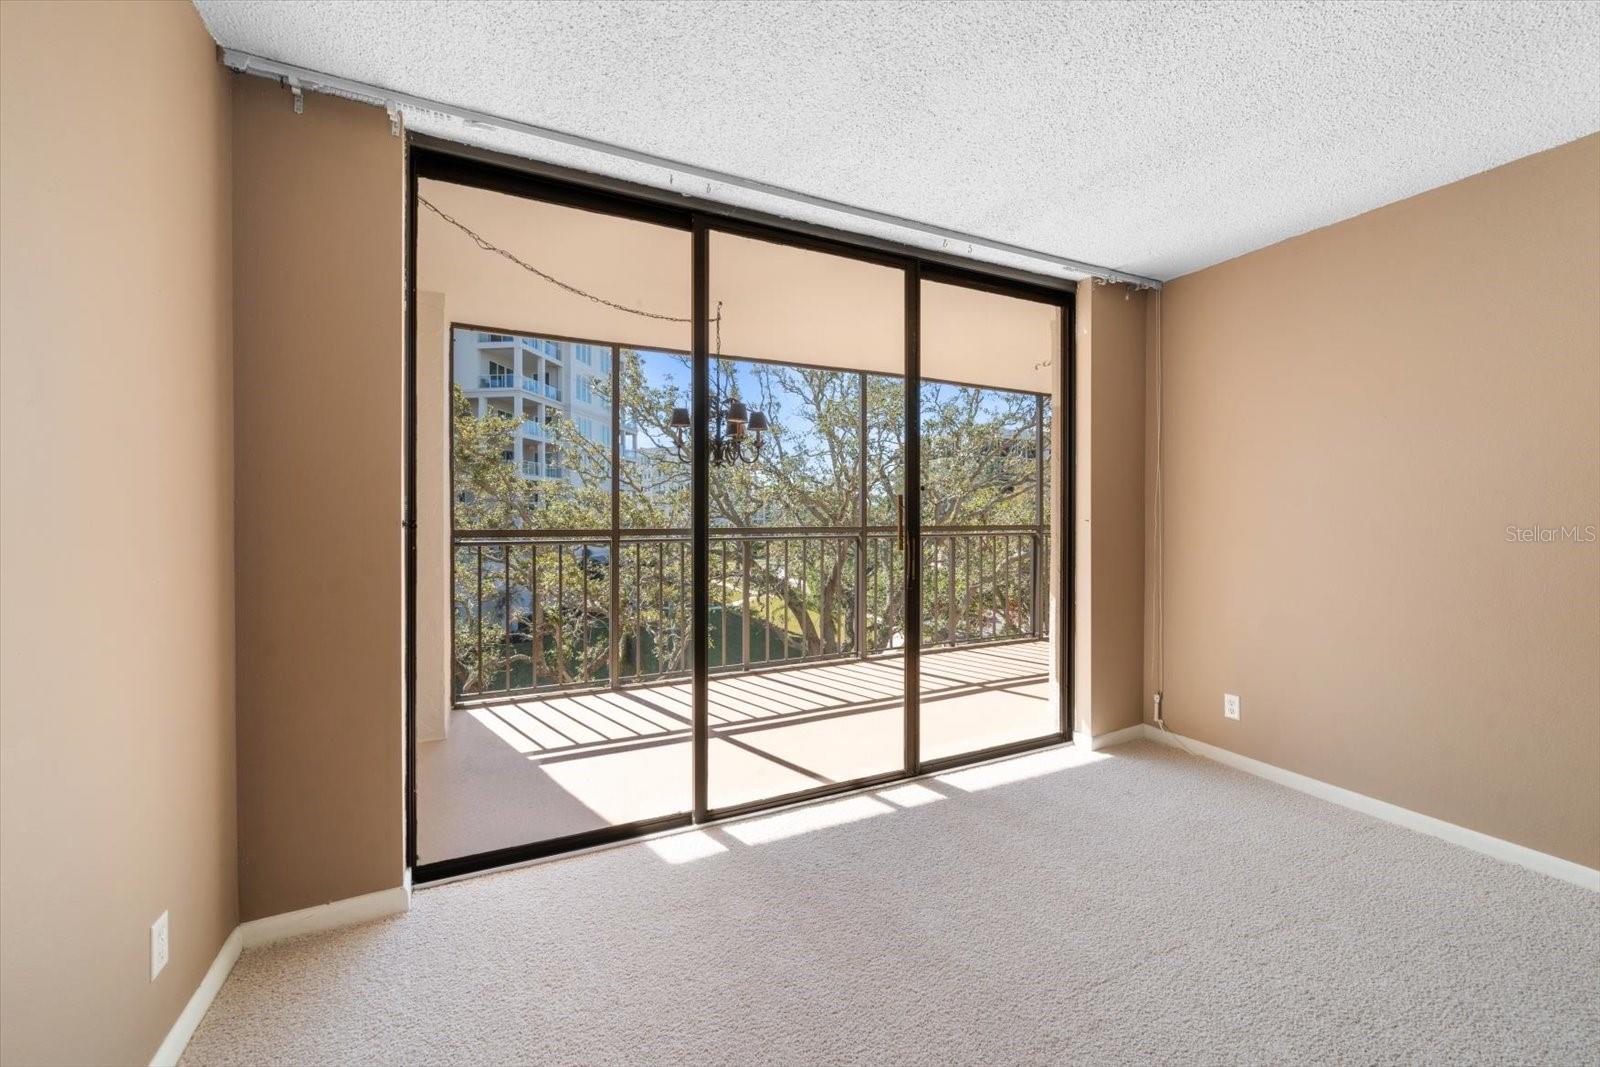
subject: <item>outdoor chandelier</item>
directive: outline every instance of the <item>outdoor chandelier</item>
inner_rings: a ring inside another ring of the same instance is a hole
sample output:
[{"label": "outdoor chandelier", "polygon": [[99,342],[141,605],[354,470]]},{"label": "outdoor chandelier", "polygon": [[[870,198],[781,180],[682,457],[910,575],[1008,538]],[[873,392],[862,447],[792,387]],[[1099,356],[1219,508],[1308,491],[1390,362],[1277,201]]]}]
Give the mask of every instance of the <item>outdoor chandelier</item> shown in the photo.
[{"label": "outdoor chandelier", "polygon": [[[736,398],[728,401],[719,396],[712,397],[711,416],[713,430],[709,444],[709,458],[714,467],[730,466],[738,463],[753,464],[760,455],[765,433],[769,428],[767,417],[762,411],[749,411],[744,403]],[[670,424],[678,460],[687,463],[692,457],[685,452],[685,436],[692,424],[688,408],[675,407],[672,412]]]}]

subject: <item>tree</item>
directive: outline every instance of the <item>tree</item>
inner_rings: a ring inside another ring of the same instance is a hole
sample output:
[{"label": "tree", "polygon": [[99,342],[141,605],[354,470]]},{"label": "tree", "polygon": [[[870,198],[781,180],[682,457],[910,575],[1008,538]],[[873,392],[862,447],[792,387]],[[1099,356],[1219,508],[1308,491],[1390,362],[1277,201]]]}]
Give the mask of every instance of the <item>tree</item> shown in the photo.
[{"label": "tree", "polygon": [[[605,681],[610,675],[613,640],[621,678],[686,671],[689,652],[689,471],[671,444],[670,412],[688,402],[676,381],[688,381],[687,357],[621,349],[618,361],[620,424],[640,442],[636,451],[619,449],[617,515],[628,536],[610,540],[612,449],[562,419],[545,427],[568,472],[559,479],[530,480],[505,456],[516,452],[517,420],[492,413],[480,418],[458,391],[453,398],[453,458],[456,529],[463,531],[539,531],[541,543],[458,542],[455,564],[456,683],[462,691],[540,685]],[[865,644],[871,652],[894,648],[901,641],[904,609],[895,510],[904,475],[903,383],[897,377],[720,359],[713,361],[713,390],[766,412],[772,426],[755,461],[711,471],[713,667],[753,656],[757,639],[767,657],[828,656],[856,651],[854,608],[858,583],[864,599]],[[1039,401],[1031,395],[929,383],[922,394],[924,526],[1028,525],[1036,521]],[[924,630],[930,639],[1021,631],[1028,613],[1019,603],[1033,549],[1031,536],[950,533],[925,540],[924,570],[942,599],[924,606]],[[595,394],[609,405],[612,387],[603,380]],[[804,529],[804,534],[759,534],[762,529]],[[609,620],[613,594],[619,609],[615,633]],[[866,530],[862,531],[864,445]]]}]

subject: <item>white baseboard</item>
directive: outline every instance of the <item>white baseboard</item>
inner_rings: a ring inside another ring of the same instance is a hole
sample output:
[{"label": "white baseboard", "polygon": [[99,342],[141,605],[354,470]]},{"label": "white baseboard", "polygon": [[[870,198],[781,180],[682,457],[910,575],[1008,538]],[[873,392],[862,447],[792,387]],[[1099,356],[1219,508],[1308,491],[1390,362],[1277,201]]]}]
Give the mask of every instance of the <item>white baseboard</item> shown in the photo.
[{"label": "white baseboard", "polygon": [[210,967],[151,1060],[151,1067],[174,1067],[239,958],[243,945],[241,927],[235,927],[226,939]]},{"label": "white baseboard", "polygon": [[1073,743],[1092,751],[1097,751],[1146,737],[1145,736],[1143,723],[1093,737],[1080,731],[1073,734]]},{"label": "white baseboard", "polygon": [[244,948],[252,948],[294,937],[356,924],[403,913],[409,909],[410,887],[408,878],[406,884],[389,889],[250,921],[241,925]]},{"label": "white baseboard", "polygon": [[244,923],[230,933],[201,982],[151,1060],[151,1067],[175,1067],[184,1051],[244,949],[257,947],[304,934],[320,932],[402,913],[409,909],[410,881],[408,872],[404,884],[394,888]]},{"label": "white baseboard", "polygon": [[1593,868],[1408,809],[1186,737],[1171,734],[1149,724],[1142,725],[1143,735],[1152,741],[1184,749],[1217,762],[1350,809],[1484,854],[1600,893],[1600,870]]}]

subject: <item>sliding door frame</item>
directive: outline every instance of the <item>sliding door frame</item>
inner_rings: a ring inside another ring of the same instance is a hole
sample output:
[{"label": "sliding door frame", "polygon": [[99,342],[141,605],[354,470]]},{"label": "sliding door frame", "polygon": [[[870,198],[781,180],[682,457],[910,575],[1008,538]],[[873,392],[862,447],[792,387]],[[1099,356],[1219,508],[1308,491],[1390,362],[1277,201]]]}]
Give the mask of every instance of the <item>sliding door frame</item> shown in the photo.
[{"label": "sliding door frame", "polygon": [[[406,862],[417,885],[669,830],[873,787],[953,767],[1058,744],[1072,739],[1075,575],[1075,283],[750,211],[411,134],[407,138],[405,404],[405,682]],[[692,643],[692,806],[690,812],[422,864],[417,856],[416,710],[416,388],[416,185],[423,177],[685,230],[691,235],[691,520],[692,628],[699,635],[710,631],[710,509],[709,504],[710,234],[717,231],[893,267],[905,273],[905,555],[904,749],[900,768],[879,774],[715,809],[709,803],[709,641]],[[1061,536],[1051,539],[1057,572],[1062,576],[1061,596],[1044,598],[1054,612],[1058,730],[1044,736],[934,760],[920,757],[921,577],[921,295],[925,279],[1054,305],[1060,309],[1061,391],[1051,397],[1061,442],[1059,472],[1051,481]]]}]

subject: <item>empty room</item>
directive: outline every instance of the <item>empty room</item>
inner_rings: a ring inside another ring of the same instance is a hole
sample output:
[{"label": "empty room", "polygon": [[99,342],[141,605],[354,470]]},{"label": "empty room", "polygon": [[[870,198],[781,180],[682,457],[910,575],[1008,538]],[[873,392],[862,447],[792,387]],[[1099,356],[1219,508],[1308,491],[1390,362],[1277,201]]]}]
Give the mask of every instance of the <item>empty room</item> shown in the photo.
[{"label": "empty room", "polygon": [[815,1064],[1600,1064],[1600,2],[1262,2],[0,0],[0,1065]]}]

